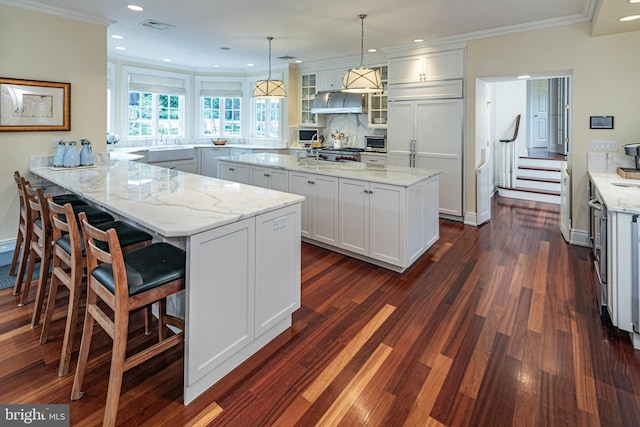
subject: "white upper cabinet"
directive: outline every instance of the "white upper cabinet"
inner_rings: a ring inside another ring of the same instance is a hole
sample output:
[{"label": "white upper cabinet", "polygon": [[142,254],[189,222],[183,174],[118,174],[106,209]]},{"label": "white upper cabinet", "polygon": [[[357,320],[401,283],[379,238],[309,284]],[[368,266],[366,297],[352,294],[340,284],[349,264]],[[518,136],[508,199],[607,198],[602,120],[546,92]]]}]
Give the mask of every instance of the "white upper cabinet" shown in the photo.
[{"label": "white upper cabinet", "polygon": [[347,69],[331,69],[329,70],[323,70],[318,72],[317,77],[317,91],[340,91],[342,88],[342,79]]},{"label": "white upper cabinet", "polygon": [[389,84],[399,84],[424,82],[436,80],[461,79],[464,78],[464,49],[453,50],[389,59]]}]

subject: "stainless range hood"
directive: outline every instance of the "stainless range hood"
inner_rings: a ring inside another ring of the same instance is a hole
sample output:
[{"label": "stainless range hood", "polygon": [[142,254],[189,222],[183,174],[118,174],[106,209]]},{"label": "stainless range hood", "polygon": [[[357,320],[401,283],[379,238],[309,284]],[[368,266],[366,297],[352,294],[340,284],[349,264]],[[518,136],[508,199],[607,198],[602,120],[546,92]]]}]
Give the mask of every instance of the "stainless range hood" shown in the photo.
[{"label": "stainless range hood", "polygon": [[367,113],[367,95],[365,94],[346,93],[338,91],[321,91],[316,94],[311,109],[311,114],[334,114],[357,113]]}]

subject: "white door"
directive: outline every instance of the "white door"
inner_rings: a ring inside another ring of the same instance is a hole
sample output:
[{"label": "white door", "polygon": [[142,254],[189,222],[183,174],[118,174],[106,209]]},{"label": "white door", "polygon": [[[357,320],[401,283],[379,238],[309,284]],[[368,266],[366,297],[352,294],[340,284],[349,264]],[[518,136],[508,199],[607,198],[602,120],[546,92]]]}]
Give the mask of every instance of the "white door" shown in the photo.
[{"label": "white door", "polygon": [[528,80],[527,86],[529,105],[529,124],[529,137],[527,143],[527,148],[547,148],[549,145],[549,91],[547,78],[538,80]]}]

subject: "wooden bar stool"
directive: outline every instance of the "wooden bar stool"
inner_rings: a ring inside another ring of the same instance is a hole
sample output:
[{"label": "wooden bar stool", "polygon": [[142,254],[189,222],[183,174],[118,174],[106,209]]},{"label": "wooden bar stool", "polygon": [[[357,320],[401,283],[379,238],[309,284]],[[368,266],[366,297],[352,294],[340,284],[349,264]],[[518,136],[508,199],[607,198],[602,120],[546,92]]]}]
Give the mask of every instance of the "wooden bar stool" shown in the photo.
[{"label": "wooden bar stool", "polygon": [[[19,221],[16,242],[10,266],[9,276],[16,275],[16,269],[19,259],[21,271],[14,286],[14,295],[19,295],[23,281],[24,271],[27,262],[26,255],[29,251],[29,246],[32,238],[29,232],[32,231],[26,220],[29,213],[26,201],[25,187],[29,186],[29,182],[24,179],[17,170],[13,176],[17,186],[19,198]],[[54,201],[59,204],[70,203],[77,205],[88,205],[76,195],[68,194],[53,197]]]},{"label": "wooden bar stool", "polygon": [[58,375],[62,376],[68,374],[79,309],[80,299],[83,289],[82,283],[86,268],[85,247],[76,216],[82,214],[98,227],[116,228],[130,250],[149,244],[153,238],[150,234],[121,221],[115,221],[111,215],[92,206],[73,206],[69,203],[63,206],[56,204],[50,197],[46,195],[53,225],[53,265],[51,282],[41,334],[40,343],[44,345],[47,341],[60,282],[69,289],[69,299],[65,329],[59,366]]},{"label": "wooden bar stool", "polygon": [[[104,231],[92,226],[81,216],[81,225],[88,240],[87,244],[88,282],[86,311],[78,362],[72,390],[71,399],[76,400],[82,397],[82,386],[95,320],[113,340],[113,345],[109,381],[103,426],[115,426],[118,406],[124,372],[183,342],[184,321],[175,317],[166,315],[166,297],[184,289],[186,258],[186,252],[167,243],[155,243],[123,255],[116,231],[112,229]],[[130,312],[159,301],[159,342],[133,355],[126,357],[129,318]],[[171,325],[179,328],[182,332],[165,337],[164,325]],[[113,319],[106,314],[99,305],[98,299],[107,304],[113,311]],[[107,242],[107,250],[99,246],[100,242]]]}]

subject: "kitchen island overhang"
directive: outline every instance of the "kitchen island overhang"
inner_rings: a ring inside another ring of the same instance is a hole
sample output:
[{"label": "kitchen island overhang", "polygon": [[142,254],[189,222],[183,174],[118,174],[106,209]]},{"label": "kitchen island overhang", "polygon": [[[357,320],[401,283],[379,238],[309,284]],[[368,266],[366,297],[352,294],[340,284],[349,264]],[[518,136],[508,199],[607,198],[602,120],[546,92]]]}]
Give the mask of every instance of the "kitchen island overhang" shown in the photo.
[{"label": "kitchen island overhang", "polygon": [[300,307],[300,209],[304,197],[128,161],[111,160],[91,168],[61,170],[43,166],[30,168],[33,174],[59,187],[76,194],[119,217],[151,232],[155,240],[166,241],[187,251],[187,267],[184,306],[174,300],[173,308],[179,315],[182,307],[186,325],[184,359],[184,404],[190,402],[290,326],[292,313]]}]

